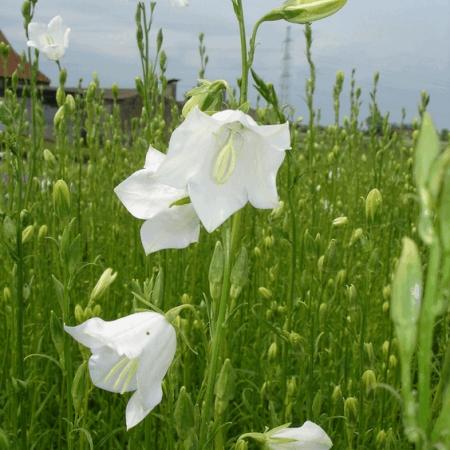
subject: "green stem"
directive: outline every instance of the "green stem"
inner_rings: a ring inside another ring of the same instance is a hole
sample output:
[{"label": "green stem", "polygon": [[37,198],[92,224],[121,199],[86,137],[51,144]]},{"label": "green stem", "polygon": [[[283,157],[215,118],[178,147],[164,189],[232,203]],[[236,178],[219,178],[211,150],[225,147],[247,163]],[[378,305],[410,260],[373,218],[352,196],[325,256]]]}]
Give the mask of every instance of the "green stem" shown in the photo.
[{"label": "green stem", "polygon": [[[202,411],[199,441],[199,449],[207,449],[212,439],[208,434],[209,425],[212,415],[212,410],[215,384],[219,367],[219,358],[223,345],[226,328],[226,313],[229,300],[231,267],[240,237],[241,219],[242,212],[238,211],[234,216],[232,220],[231,231],[228,227],[225,232],[224,247],[224,267],[223,280],[217,318],[213,328],[215,333],[212,335],[211,352],[211,358],[208,366],[206,378],[206,391]],[[240,102],[242,106],[247,100],[248,78],[249,69],[248,64],[245,25],[244,21],[242,4],[242,0],[237,0],[232,2],[239,25],[241,43],[242,75],[240,87]]]},{"label": "green stem", "polygon": [[437,297],[437,292],[441,254],[441,250],[438,243],[434,243],[431,248],[430,259],[427,274],[426,287],[419,324],[418,355],[418,361],[419,377],[418,381],[419,401],[419,410],[418,415],[420,428],[428,435],[430,426],[431,410],[430,399],[431,401],[431,385],[432,349],[432,344],[435,313],[435,309],[434,305]]},{"label": "green stem", "polygon": [[[19,213],[16,238],[17,242],[17,295],[16,318],[16,336],[17,366],[16,373],[19,380],[24,381],[25,376],[24,369],[24,347],[23,343],[24,323],[24,309],[25,309],[23,293],[24,285],[24,260],[22,240],[22,228],[20,214],[21,207],[19,207]],[[26,404],[22,389],[18,394],[19,399],[20,419],[20,439],[23,450],[27,449],[27,434],[26,411],[25,412]],[[19,183],[19,196],[22,197],[22,180]]]},{"label": "green stem", "polygon": [[236,0],[236,6],[235,11],[236,15],[239,25],[240,38],[241,50],[241,57],[242,73],[240,87],[240,104],[243,105],[247,101],[248,89],[248,73],[250,69],[248,62],[246,34],[244,19],[243,13],[242,0]]},{"label": "green stem", "polygon": [[206,449],[209,441],[208,436],[208,428],[212,413],[213,395],[218,370],[219,356],[225,329],[225,320],[230,287],[232,235],[236,233],[228,229],[225,231],[224,248],[224,270],[222,287],[218,315],[214,329],[215,331],[212,337],[211,359],[208,367],[205,399],[203,405],[199,444],[201,449]]}]

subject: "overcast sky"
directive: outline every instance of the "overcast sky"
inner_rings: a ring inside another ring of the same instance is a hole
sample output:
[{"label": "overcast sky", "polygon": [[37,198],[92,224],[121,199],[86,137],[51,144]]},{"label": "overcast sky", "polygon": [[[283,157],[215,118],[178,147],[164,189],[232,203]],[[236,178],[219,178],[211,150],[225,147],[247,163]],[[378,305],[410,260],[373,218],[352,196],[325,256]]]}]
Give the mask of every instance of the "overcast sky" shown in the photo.
[{"label": "overcast sky", "polygon": [[[338,14],[313,25],[314,44],[313,54],[318,70],[318,90],[316,101],[322,112],[323,122],[330,121],[332,108],[331,91],[336,72],[342,69],[349,77],[352,67],[357,69],[357,81],[364,91],[363,99],[366,107],[374,71],[381,72],[379,92],[380,105],[383,112],[390,111],[393,120],[399,120],[402,107],[407,109],[408,119],[415,118],[420,91],[425,90],[431,94],[431,110],[438,126],[450,128],[450,0],[348,0],[348,4]],[[59,13],[72,29],[70,46],[62,63],[69,70],[69,84],[76,84],[80,76],[87,84],[94,70],[98,73],[103,86],[108,87],[116,81],[121,87],[132,87],[139,68],[135,39],[134,13],[136,0],[39,0],[35,20],[46,22]],[[158,0],[154,24],[155,32],[159,27],[164,30],[164,47],[168,57],[168,77],[180,78],[178,98],[195,83],[199,68],[198,33],[204,31],[209,61],[205,77],[212,79],[223,78],[234,84],[239,74],[239,41],[237,27],[229,0],[190,0],[189,8],[172,8],[168,0]],[[282,67],[282,55],[287,23],[282,22],[264,24],[259,35],[255,63],[256,71],[267,80],[279,86]],[[303,26],[292,25],[289,100],[296,107],[297,115],[306,115],[304,99],[304,85],[307,74]],[[0,27],[18,51],[25,48],[19,0],[0,0]],[[249,28],[262,15],[280,4],[282,0],[243,0]],[[57,78],[56,67],[42,58],[41,69],[55,82]]]}]

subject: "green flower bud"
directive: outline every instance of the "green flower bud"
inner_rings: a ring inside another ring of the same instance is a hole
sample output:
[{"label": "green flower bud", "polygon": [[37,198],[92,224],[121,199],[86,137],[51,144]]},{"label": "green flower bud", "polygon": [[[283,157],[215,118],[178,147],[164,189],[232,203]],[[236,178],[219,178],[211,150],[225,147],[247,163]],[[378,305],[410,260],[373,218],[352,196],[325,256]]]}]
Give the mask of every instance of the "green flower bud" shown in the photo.
[{"label": "green flower bud", "polygon": [[370,341],[369,343],[364,343],[364,349],[367,355],[370,362],[372,362],[375,360],[375,356],[374,352],[373,345]]},{"label": "green flower bud", "polygon": [[298,386],[295,377],[290,377],[288,381],[287,382],[287,393],[288,397],[292,398],[295,397],[298,391]]},{"label": "green flower bud", "polygon": [[280,199],[278,207],[274,208],[271,213],[270,215],[273,219],[277,219],[280,218],[283,214],[285,207],[285,205],[283,201],[281,200]]},{"label": "green flower bud", "polygon": [[268,360],[271,362],[275,361],[277,359],[278,353],[278,347],[276,343],[277,342],[272,342],[268,350]]},{"label": "green flower bud", "polygon": [[180,389],[174,412],[175,426],[177,434],[180,440],[185,440],[189,438],[195,426],[195,419],[194,406],[191,397],[187,392],[184,386]]},{"label": "green flower bud", "polygon": [[80,304],[76,304],[75,308],[74,309],[74,315],[77,323],[81,323],[84,322],[84,310]]},{"label": "green flower bud", "polygon": [[230,296],[233,299],[237,299],[241,292],[247,280],[248,276],[248,255],[244,246],[239,253],[235,263],[231,272],[230,281],[231,281]]},{"label": "green flower bud", "polygon": [[348,218],[345,216],[340,216],[342,217],[335,218],[332,223],[332,226],[335,227],[342,227],[348,224]]},{"label": "green flower bud", "polygon": [[90,302],[96,301],[102,297],[107,291],[111,285],[115,280],[117,276],[117,272],[113,272],[112,268],[107,268],[102,274],[96,284],[91,293],[90,298]]},{"label": "green flower bud", "polygon": [[272,293],[270,290],[264,287],[259,287],[258,291],[261,296],[265,299],[267,300],[271,299],[273,294]]},{"label": "green flower bud", "polygon": [[202,111],[210,113],[218,111],[223,103],[224,93],[229,87],[227,82],[223,80],[217,80],[213,82],[206,80],[201,80],[200,85],[189,91],[186,95],[188,99],[182,110],[183,117],[187,117],[191,110],[197,107]]},{"label": "green flower bud", "polygon": [[33,236],[34,232],[34,225],[30,225],[28,226],[22,230],[22,243],[24,244],[31,240]]},{"label": "green flower bud", "polygon": [[285,20],[292,23],[301,24],[305,24],[322,19],[334,14],[342,8],[346,4],[346,0],[287,0],[281,7],[273,10],[265,16],[263,17],[262,21],[266,21]]},{"label": "green flower bud", "polygon": [[323,401],[323,397],[320,388],[316,393],[313,399],[312,407],[313,417],[319,417],[321,413]]},{"label": "green flower bud", "polygon": [[186,293],[184,293],[181,298],[181,304],[185,305],[186,304],[192,304],[192,296]]},{"label": "green flower bud", "polygon": [[224,267],[224,253],[222,243],[219,241],[217,241],[211,261],[209,269],[209,280],[210,292],[212,299],[217,301],[220,297],[221,293],[222,282]]},{"label": "green flower bud", "polygon": [[386,340],[387,341],[384,341],[381,348],[382,350],[383,356],[385,356],[389,353],[390,349],[390,342]]},{"label": "green flower bud", "polygon": [[88,307],[85,308],[84,313],[84,319],[87,320],[95,316],[94,315],[92,308],[88,306]]},{"label": "green flower bud", "polygon": [[44,149],[43,153],[44,161],[50,164],[51,165],[55,165],[56,163],[56,159],[53,153],[48,149]]},{"label": "green flower bud", "polygon": [[114,100],[117,101],[119,94],[119,88],[117,84],[115,83],[113,83],[111,87],[111,90]]},{"label": "green flower bud", "polygon": [[358,402],[357,398],[353,397],[349,397],[345,399],[344,406],[344,415],[349,422],[356,422],[358,414]]},{"label": "green flower bud", "polygon": [[365,211],[367,220],[372,221],[374,220],[382,204],[382,196],[379,190],[375,188],[370,191],[366,198],[365,205]]},{"label": "green flower bud", "polygon": [[4,287],[3,292],[3,296],[5,301],[8,302],[11,300],[11,289],[10,291],[9,287]]},{"label": "green flower bud", "polygon": [[21,11],[24,19],[27,24],[30,22],[31,18],[31,5],[30,1],[26,0],[25,0],[22,5]]},{"label": "green flower bud", "polygon": [[386,437],[386,433],[384,430],[380,430],[377,435],[375,441],[377,448],[381,449],[385,449]]},{"label": "green flower bud", "polygon": [[294,347],[298,347],[301,343],[302,340],[301,335],[293,331],[292,330],[289,334],[289,340],[290,344]]},{"label": "green flower bud", "polygon": [[66,82],[67,78],[67,71],[66,69],[62,69],[59,74],[59,79],[60,85],[64,86]]},{"label": "green flower bud", "polygon": [[215,402],[215,413],[218,415],[222,415],[225,411],[228,406],[229,402],[233,399],[235,390],[235,372],[233,368],[229,359],[226,359],[223,365],[215,386],[215,393],[216,397]]},{"label": "green flower bud", "polygon": [[317,265],[319,272],[323,272],[324,266],[325,256],[323,255],[321,255],[318,260]]},{"label": "green flower bud", "polygon": [[269,235],[264,238],[264,245],[267,249],[272,247],[274,243],[274,239],[273,236]]},{"label": "green flower bud", "polygon": [[158,54],[161,49],[163,42],[163,33],[162,29],[159,29],[157,35],[157,50]]},{"label": "green flower bud", "polygon": [[390,285],[386,285],[388,286],[383,287],[383,299],[388,300],[391,298],[391,289]]},{"label": "green flower bud", "polygon": [[392,353],[389,357],[389,368],[393,369],[397,367],[398,363],[397,357],[393,354]]},{"label": "green flower bud", "polygon": [[70,94],[66,95],[65,104],[67,108],[71,113],[75,112],[76,108],[76,103],[74,97]]},{"label": "green flower bud", "polygon": [[54,184],[53,189],[53,201],[55,208],[61,213],[67,212],[70,208],[71,200],[69,188],[64,180],[60,179]]},{"label": "green flower bud", "polygon": [[62,105],[57,111],[53,119],[54,126],[57,128],[59,127],[64,119],[65,115],[64,114],[64,108]]},{"label": "green flower bud", "polygon": [[361,228],[356,228],[352,233],[351,240],[350,238],[349,246],[351,246],[353,245],[360,240],[361,240],[364,234],[363,229]]},{"label": "green flower bud", "polygon": [[336,385],[333,390],[332,397],[332,402],[335,404],[342,400],[343,397],[342,392],[340,385]]},{"label": "green flower bud", "polygon": [[374,371],[369,369],[364,372],[362,376],[362,382],[365,389],[367,395],[371,390],[373,390],[377,384],[377,379]]},{"label": "green flower bud", "polygon": [[357,295],[357,292],[355,286],[352,284],[350,284],[346,289],[346,293],[350,302],[352,302],[356,299]]},{"label": "green flower bud", "polygon": [[60,107],[64,104],[66,98],[64,89],[60,87],[57,88],[56,96],[57,106]]},{"label": "green flower bud", "polygon": [[399,340],[400,350],[408,357],[412,356],[415,349],[417,332],[417,323],[420,315],[422,295],[422,268],[419,253],[416,244],[410,238],[404,238],[402,252],[397,267],[392,285],[391,316],[394,323],[396,333]]},{"label": "green flower bud", "polygon": [[48,232],[48,228],[47,225],[43,224],[39,229],[38,234],[38,240],[42,240],[43,239],[47,236]]}]

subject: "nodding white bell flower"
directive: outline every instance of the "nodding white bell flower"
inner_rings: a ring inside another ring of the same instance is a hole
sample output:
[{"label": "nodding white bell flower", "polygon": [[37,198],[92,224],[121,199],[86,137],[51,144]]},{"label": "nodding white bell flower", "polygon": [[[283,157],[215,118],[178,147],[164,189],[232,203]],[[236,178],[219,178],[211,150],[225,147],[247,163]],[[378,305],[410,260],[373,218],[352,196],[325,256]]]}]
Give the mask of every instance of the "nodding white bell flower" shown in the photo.
[{"label": "nodding white bell flower", "polygon": [[145,250],[147,254],[163,249],[174,248],[183,248],[198,241],[200,230],[200,222],[191,204],[176,205],[176,203],[187,196],[186,190],[174,188],[165,184],[161,183],[156,172],[166,156],[151,146],[147,154],[144,169],[138,170],[115,188],[115,192],[124,205],[132,215],[145,221],[141,228],[141,239]]},{"label": "nodding white bell flower", "polygon": [[267,439],[267,444],[270,450],[329,450],[333,445],[331,440],[325,431],[321,427],[310,421],[306,421],[301,427],[293,428],[281,427],[266,433]]},{"label": "nodding white bell flower", "polygon": [[28,37],[27,46],[35,48],[46,55],[48,59],[55,61],[61,60],[69,43],[70,28],[64,26],[62,17],[58,15],[51,20],[48,25],[46,24],[34,22],[30,22],[28,26]]},{"label": "nodding white bell flower", "polygon": [[91,318],[77,327],[64,326],[65,331],[84,346],[89,347],[92,353],[88,365],[91,378],[94,385],[108,391],[117,393],[134,392],[128,402],[126,409],[126,425],[128,430],[143,420],[148,413],[162,401],[162,381],[174,357],[176,349],[176,333],[173,327],[162,314],[148,311],[137,313],[112,321],[105,321],[99,318]]},{"label": "nodding white bell flower", "polygon": [[195,210],[202,223],[208,232],[212,232],[235,212],[243,207],[249,201],[255,208],[272,209],[279,205],[276,183],[277,172],[285,157],[285,150],[290,148],[289,124],[260,126],[249,115],[237,110],[225,110],[209,116],[195,107],[188,115],[186,119],[172,134],[167,155],[158,170],[158,177],[162,182],[179,189],[186,188]]}]

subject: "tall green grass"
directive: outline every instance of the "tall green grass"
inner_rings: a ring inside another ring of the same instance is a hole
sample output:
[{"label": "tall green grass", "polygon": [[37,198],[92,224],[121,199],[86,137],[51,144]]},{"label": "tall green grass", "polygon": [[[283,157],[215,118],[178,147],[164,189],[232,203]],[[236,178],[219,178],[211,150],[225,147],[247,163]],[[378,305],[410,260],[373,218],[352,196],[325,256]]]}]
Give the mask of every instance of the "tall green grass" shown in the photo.
[{"label": "tall green grass", "polygon": [[[182,119],[175,103],[168,107],[163,95],[166,83],[163,60],[143,85],[151,101],[129,129],[122,126],[117,101],[111,113],[105,111],[98,79],[91,82],[85,96],[76,96],[74,109],[62,92],[60,102],[63,112],[55,124],[55,142],[44,141],[42,104],[33,82],[28,87],[35,100],[31,119],[12,79],[3,101],[7,112],[7,128],[0,136],[3,155],[0,165],[0,214],[3,223],[0,252],[1,315],[0,416],[0,448],[55,449],[192,449],[200,419],[199,397],[206,387],[202,385],[209,349],[209,325],[219,312],[217,302],[212,301],[208,269],[220,231],[210,234],[202,231],[200,242],[182,251],[167,250],[145,257],[139,238],[140,223],[128,214],[113,193],[113,187],[142,166],[148,143],[164,151],[172,130]],[[335,125],[319,127],[314,106],[314,72],[306,87],[310,125],[292,124],[293,144],[278,178],[281,207],[271,212],[246,207],[242,213],[240,248],[247,251],[239,283],[243,290],[227,311],[221,357],[232,374],[223,384],[214,404],[214,421],[221,425],[210,448],[232,448],[241,433],[271,428],[287,422],[299,424],[308,419],[320,424],[332,438],[335,449],[411,449],[402,426],[398,344],[390,317],[390,285],[404,235],[418,239],[416,224],[418,209],[412,174],[413,149],[417,132],[392,128],[387,119],[380,119],[375,87],[372,93],[372,126],[366,129],[359,114],[363,94],[351,76],[351,97],[342,99],[342,74],[338,75],[334,91]],[[164,400],[139,426],[127,433],[124,422],[126,398],[97,389],[90,382],[86,364],[89,353],[63,333],[63,323],[75,325],[95,315],[111,320],[148,306],[149,302],[164,310],[185,303],[196,308],[180,315],[177,356],[164,383]],[[449,344],[448,316],[437,325],[433,346],[436,362],[431,381],[439,382],[439,362]],[[90,294],[102,272],[111,266],[119,275],[102,298],[89,305]],[[257,109],[255,115],[262,124],[276,122],[277,112],[270,106]],[[351,117],[340,118],[342,102],[350,102]],[[84,128],[87,138],[78,138]]]}]

